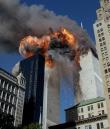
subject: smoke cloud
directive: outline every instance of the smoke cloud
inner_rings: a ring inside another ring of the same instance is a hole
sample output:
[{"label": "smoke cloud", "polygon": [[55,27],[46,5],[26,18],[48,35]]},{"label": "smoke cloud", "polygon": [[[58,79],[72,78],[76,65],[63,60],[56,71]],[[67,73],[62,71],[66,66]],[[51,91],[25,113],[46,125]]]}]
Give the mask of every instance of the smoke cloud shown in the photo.
[{"label": "smoke cloud", "polygon": [[50,27],[52,27],[55,32],[59,27],[63,26],[67,28],[74,33],[77,37],[82,46],[85,45],[87,48],[88,46],[93,48],[93,45],[89,42],[91,42],[88,37],[86,33],[78,26],[76,22],[70,19],[66,16],[57,15],[52,11],[48,11],[50,10],[46,9],[41,5],[39,6],[35,5],[27,6],[26,4],[22,4],[21,5],[20,0],[0,0],[0,45],[0,50],[10,52],[18,50],[19,43],[20,39],[27,35],[41,36],[44,34],[48,33]]}]

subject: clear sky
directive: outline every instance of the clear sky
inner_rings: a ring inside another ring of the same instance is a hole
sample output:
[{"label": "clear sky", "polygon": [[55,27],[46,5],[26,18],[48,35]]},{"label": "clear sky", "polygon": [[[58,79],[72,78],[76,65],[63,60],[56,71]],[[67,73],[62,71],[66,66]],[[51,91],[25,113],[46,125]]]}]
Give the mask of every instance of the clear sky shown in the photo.
[{"label": "clear sky", "polygon": [[[44,5],[44,7],[55,12],[58,15],[66,15],[70,18],[74,20],[80,25],[81,21],[82,22],[84,27],[90,36],[93,40],[94,42],[93,25],[94,21],[95,23],[96,15],[96,10],[99,6],[99,0],[22,0],[22,2],[24,2],[29,5],[34,4],[40,5]],[[16,62],[22,59],[22,57],[20,55],[12,53],[11,54],[7,53],[0,53],[0,67],[5,69],[10,72],[12,68]],[[64,113],[63,115],[62,113],[62,121],[63,119]],[[63,104],[65,103],[66,105],[66,100]]]}]

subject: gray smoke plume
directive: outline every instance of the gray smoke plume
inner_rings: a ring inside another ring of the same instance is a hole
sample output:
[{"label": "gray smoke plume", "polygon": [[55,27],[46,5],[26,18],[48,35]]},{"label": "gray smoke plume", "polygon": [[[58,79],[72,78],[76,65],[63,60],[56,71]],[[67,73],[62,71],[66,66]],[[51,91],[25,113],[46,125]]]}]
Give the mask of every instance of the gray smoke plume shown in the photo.
[{"label": "gray smoke plume", "polygon": [[44,34],[48,33],[50,26],[55,32],[59,27],[63,26],[67,28],[75,34],[78,39],[81,46],[90,47],[88,48],[93,48],[93,46],[91,43],[91,42],[85,32],[78,26],[76,22],[70,19],[66,16],[57,15],[52,11],[50,11],[46,9],[41,5],[41,6],[34,5],[28,6],[26,4],[22,4],[21,5],[20,0],[0,0],[0,50],[5,51],[3,50],[10,52],[18,50],[19,42],[24,36],[29,35],[41,36]]},{"label": "gray smoke plume", "polygon": [[[57,15],[52,11],[50,11],[41,6],[34,5],[28,6],[26,4],[22,4],[21,5],[20,0],[0,0],[0,50],[10,52],[18,50],[19,42],[24,36],[31,35],[39,37],[49,32],[49,28],[51,28],[55,31],[59,29],[62,26],[68,29],[72,32],[73,32],[77,39],[79,48],[81,50],[81,54],[86,54],[88,49],[91,49],[95,55],[96,57],[97,55],[94,46],[92,42],[86,32],[79,27],[76,22],[70,19],[66,16]],[[70,59],[70,57],[71,57],[73,60],[75,55],[74,51],[70,52],[70,50],[71,49],[61,48],[58,45],[58,49],[53,49],[54,53],[50,53],[50,54],[57,64],[57,68],[60,69],[59,73],[59,77],[66,78],[71,84],[74,88],[75,96],[77,96],[77,98],[81,97],[81,93],[79,83],[79,72],[80,68],[75,62],[75,61]],[[13,70],[13,74],[17,76],[19,73],[19,62]],[[73,80],[69,80],[69,77],[73,78],[71,79]],[[60,49],[62,49],[65,51],[60,51]],[[70,60],[68,62],[68,56]],[[72,58],[71,55],[73,56]]]}]

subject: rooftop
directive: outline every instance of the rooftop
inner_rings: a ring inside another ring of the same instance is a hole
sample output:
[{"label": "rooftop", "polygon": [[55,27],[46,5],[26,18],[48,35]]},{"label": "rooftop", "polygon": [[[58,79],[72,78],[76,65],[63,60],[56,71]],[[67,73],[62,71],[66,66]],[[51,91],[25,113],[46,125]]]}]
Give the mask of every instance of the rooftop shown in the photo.
[{"label": "rooftop", "polygon": [[82,101],[78,104],[78,108],[79,107],[87,105],[94,103],[101,102],[99,101],[104,101],[106,99],[102,97],[98,97],[96,98],[90,99]]},{"label": "rooftop", "polygon": [[96,98],[90,99],[82,101],[78,104],[70,108],[66,109],[67,110],[72,109],[76,107],[80,107],[88,105],[102,101],[104,101],[106,99],[102,97],[98,97]]},{"label": "rooftop", "polygon": [[15,81],[13,82],[17,82],[17,78],[3,69],[1,67],[0,69],[0,75],[5,77],[5,78]]}]

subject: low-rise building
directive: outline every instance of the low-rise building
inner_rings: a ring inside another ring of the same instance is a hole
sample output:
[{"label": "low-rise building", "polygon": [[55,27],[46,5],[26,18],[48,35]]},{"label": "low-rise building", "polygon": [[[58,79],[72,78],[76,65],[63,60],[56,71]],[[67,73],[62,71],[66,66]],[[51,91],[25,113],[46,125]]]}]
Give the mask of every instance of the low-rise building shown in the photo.
[{"label": "low-rise building", "polygon": [[72,107],[65,110],[66,114],[66,123],[53,126],[49,127],[49,129],[110,129],[108,120],[108,116],[106,103],[105,98],[101,97],[97,97],[97,98],[81,101],[80,103]]},{"label": "low-rise building", "polygon": [[95,129],[108,128],[109,126],[107,111],[107,107],[106,105],[105,98],[101,97],[97,97],[97,98],[81,101],[80,103],[70,108],[65,110],[66,112],[66,121],[68,122],[72,122],[72,121],[76,122],[76,129]]}]

